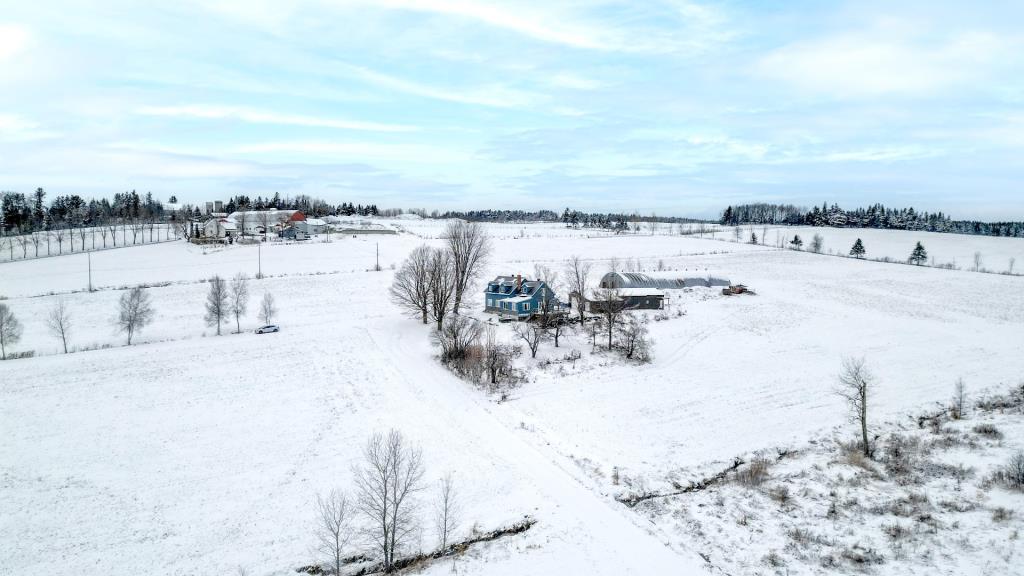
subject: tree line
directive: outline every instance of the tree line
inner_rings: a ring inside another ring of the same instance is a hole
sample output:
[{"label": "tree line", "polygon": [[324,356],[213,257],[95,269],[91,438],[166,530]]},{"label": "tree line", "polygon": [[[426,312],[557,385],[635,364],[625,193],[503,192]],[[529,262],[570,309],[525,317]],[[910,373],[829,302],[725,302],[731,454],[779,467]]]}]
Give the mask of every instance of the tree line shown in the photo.
[{"label": "tree line", "polygon": [[878,204],[846,211],[836,204],[816,206],[809,210],[789,204],[754,203],[728,206],[723,212],[719,222],[724,225],[734,226],[744,224],[798,225],[824,227],[892,229],[993,236],[1024,237],[1024,222],[983,222],[975,220],[954,220],[942,212],[933,213],[916,211],[913,207],[895,209]]}]

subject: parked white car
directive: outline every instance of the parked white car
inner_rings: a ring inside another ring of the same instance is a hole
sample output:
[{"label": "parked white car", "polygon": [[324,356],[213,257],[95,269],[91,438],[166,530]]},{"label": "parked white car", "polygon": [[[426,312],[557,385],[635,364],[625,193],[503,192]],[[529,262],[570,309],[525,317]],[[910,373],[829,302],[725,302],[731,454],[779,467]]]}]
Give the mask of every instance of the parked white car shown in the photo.
[{"label": "parked white car", "polygon": [[262,334],[266,333],[279,332],[279,326],[275,325],[266,325],[259,328],[254,332],[257,334]]}]

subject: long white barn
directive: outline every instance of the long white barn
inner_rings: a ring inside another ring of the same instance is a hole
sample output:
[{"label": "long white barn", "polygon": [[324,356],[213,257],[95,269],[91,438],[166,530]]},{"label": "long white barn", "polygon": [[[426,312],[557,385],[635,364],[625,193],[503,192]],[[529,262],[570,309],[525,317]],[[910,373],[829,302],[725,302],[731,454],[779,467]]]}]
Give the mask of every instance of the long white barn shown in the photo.
[{"label": "long white barn", "polygon": [[682,271],[666,271],[642,273],[630,272],[610,272],[604,275],[599,284],[600,288],[615,289],[655,288],[660,289],[679,289],[691,287],[703,287],[730,286],[729,279],[722,274],[705,270],[697,270],[691,271],[686,270]]}]

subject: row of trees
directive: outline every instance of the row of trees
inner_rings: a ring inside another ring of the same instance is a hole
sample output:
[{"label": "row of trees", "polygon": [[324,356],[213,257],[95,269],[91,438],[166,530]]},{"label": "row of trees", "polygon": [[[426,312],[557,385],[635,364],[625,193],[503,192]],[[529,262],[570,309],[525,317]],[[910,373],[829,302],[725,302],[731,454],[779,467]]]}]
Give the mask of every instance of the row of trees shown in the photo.
[{"label": "row of trees", "polygon": [[[385,434],[376,433],[369,438],[364,446],[362,463],[353,467],[354,496],[336,488],[326,496],[318,495],[316,499],[316,548],[329,563],[331,573],[340,575],[350,541],[358,537],[379,556],[383,573],[393,573],[402,555],[410,551],[422,530],[422,494],[427,488],[422,450],[394,429]],[[452,473],[447,473],[438,480],[433,506],[433,517],[438,549],[442,551],[449,549],[462,523],[462,508]]]},{"label": "row of trees", "polygon": [[927,231],[996,236],[1024,237],[1024,222],[994,222],[990,223],[973,220],[953,220],[943,212],[933,213],[916,211],[913,207],[895,209],[876,204],[863,208],[844,210],[836,204],[816,206],[809,210],[788,204],[754,203],[726,207],[719,223],[731,226],[743,224],[801,225],[825,227],[868,228]]},{"label": "row of trees", "polygon": [[[152,322],[155,312],[149,294],[141,287],[136,287],[121,295],[118,301],[117,313],[113,321],[117,330],[126,336],[127,344],[131,346],[132,340],[137,333]],[[71,309],[64,298],[58,297],[45,319],[49,332],[61,342],[64,353],[68,353],[72,330],[75,325]],[[6,304],[0,303],[0,359],[6,360],[9,348],[20,341],[23,331],[22,325],[13,312]]]},{"label": "row of trees", "polygon": [[50,202],[45,201],[47,194],[43,188],[39,188],[29,195],[13,192],[0,192],[0,229],[6,234],[14,233],[21,234],[49,230],[98,226],[111,221],[161,221],[165,214],[164,206],[148,192],[143,196],[134,191],[114,194],[111,200],[104,199],[87,201],[78,195],[58,195]]},{"label": "row of trees", "polygon": [[[209,280],[209,289],[205,306],[205,319],[209,326],[216,326],[217,334],[221,335],[221,325],[233,318],[236,323],[236,333],[241,331],[240,322],[247,312],[249,293],[247,277],[240,273],[229,282],[216,275]],[[151,323],[156,313],[148,293],[143,287],[135,287],[120,296],[114,323],[118,331],[125,335],[128,346],[139,332]],[[72,350],[69,345],[75,323],[70,306],[64,298],[58,296],[45,319],[49,332],[61,342],[64,354]],[[22,325],[9,306],[0,302],[0,359],[6,360],[9,348],[20,341],[23,331]],[[277,313],[274,296],[267,291],[260,303],[258,314],[262,324],[270,324]]]}]

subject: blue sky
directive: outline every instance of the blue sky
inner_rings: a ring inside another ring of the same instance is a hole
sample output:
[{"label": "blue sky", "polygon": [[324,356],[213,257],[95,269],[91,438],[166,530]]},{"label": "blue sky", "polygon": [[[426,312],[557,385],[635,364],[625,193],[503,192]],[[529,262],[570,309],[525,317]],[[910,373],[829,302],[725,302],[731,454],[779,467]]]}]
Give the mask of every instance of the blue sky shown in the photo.
[{"label": "blue sky", "polygon": [[386,207],[628,210],[669,215],[715,215],[725,204],[752,201],[909,205],[968,218],[1024,220],[1024,2],[705,2],[674,1],[467,2],[455,0],[297,0],[27,2],[0,0],[0,189],[106,196],[129,188],[194,201],[237,195],[307,194]]}]

